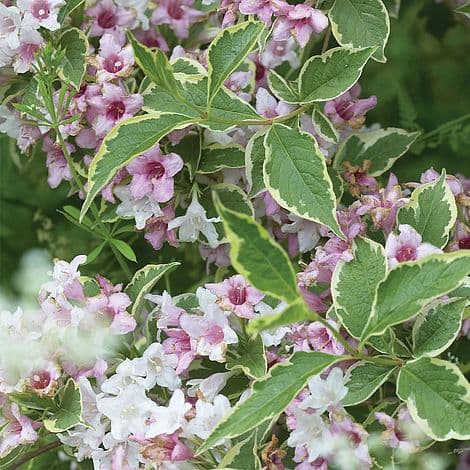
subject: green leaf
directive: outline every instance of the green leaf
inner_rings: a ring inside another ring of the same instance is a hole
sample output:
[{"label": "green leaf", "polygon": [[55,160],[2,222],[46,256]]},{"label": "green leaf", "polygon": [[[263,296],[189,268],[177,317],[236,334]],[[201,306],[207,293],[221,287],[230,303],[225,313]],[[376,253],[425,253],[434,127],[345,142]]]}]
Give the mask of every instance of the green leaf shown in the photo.
[{"label": "green leaf", "polygon": [[146,91],[143,96],[144,98],[144,103],[143,110],[150,113],[157,111],[158,112],[171,112],[195,118],[201,118],[201,113],[197,108],[193,107],[182,98],[179,98],[178,94],[172,93],[157,85],[151,85]]},{"label": "green leaf", "polygon": [[406,402],[412,417],[424,433],[433,439],[440,441],[452,439],[465,440],[470,439],[470,385],[456,365],[440,359],[423,357],[406,363],[399,371],[397,383],[397,395]]},{"label": "green leaf", "polygon": [[60,8],[59,13],[57,17],[58,22],[62,25],[63,25],[66,18],[81,8],[83,9],[85,5],[86,1],[87,0],[68,0],[65,4],[65,5]]},{"label": "green leaf", "polygon": [[317,108],[314,108],[312,115],[312,123],[315,130],[318,135],[324,140],[331,143],[338,143],[339,137],[336,129],[329,119]]},{"label": "green leaf", "polygon": [[413,355],[416,357],[424,356],[433,357],[438,355],[445,351],[452,343],[456,339],[461,327],[463,313],[466,303],[466,299],[453,299],[446,301],[440,301],[432,306],[425,314],[417,320],[413,326],[412,336],[413,340]]},{"label": "green leaf", "polygon": [[127,243],[122,240],[116,239],[109,239],[110,243],[127,259],[131,261],[136,262],[137,261],[136,256],[131,246]]},{"label": "green leaf", "polygon": [[246,278],[248,282],[261,291],[288,302],[294,302],[299,296],[296,280],[296,276],[290,261],[286,253],[270,236],[264,228],[247,215],[238,213],[223,206],[215,194],[214,199],[216,208],[222,218],[224,229],[230,244],[230,256],[233,267]]},{"label": "green leaf", "polygon": [[460,14],[464,16],[468,19],[470,19],[470,3],[468,3],[466,4],[461,6],[455,9],[454,12]]},{"label": "green leaf", "polygon": [[148,294],[159,280],[167,273],[168,273],[181,264],[177,262],[174,262],[166,264],[150,264],[137,271],[130,282],[125,289],[125,293],[129,296],[133,303],[131,313],[134,315],[138,313],[142,306],[144,301],[144,296]]},{"label": "green leaf", "polygon": [[224,168],[240,168],[244,166],[245,162],[245,152],[241,147],[237,146],[227,147],[216,146],[208,148],[203,148],[202,151],[201,158],[199,166],[198,173],[208,174],[216,172]]},{"label": "green leaf", "polygon": [[258,456],[258,447],[263,436],[262,436],[265,426],[267,425],[263,424],[248,434],[244,440],[242,435],[239,441],[235,444],[225,453],[224,457],[217,467],[218,470],[261,470],[262,466]]},{"label": "green leaf", "polygon": [[254,215],[254,209],[252,204],[242,189],[236,185],[227,183],[220,183],[211,187],[217,196],[217,198],[224,207],[233,211],[253,217]]},{"label": "green leaf", "polygon": [[252,386],[252,394],[244,401],[236,405],[226,417],[218,424],[210,435],[198,450],[198,455],[209,449],[222,439],[227,438],[231,439],[241,435],[255,428],[260,424],[281,414],[298,393],[304,388],[311,377],[321,373],[325,368],[345,359],[341,356],[334,356],[318,352],[298,352],[293,354],[289,361],[277,364],[271,368],[268,374],[261,379],[254,382]]},{"label": "green leaf", "polygon": [[72,379],[69,379],[65,386],[62,394],[62,398],[58,407],[50,418],[44,419],[43,423],[45,428],[50,432],[56,433],[65,431],[73,427],[81,422],[82,404],[82,398],[80,389],[76,382]]},{"label": "green leaf", "polygon": [[263,171],[265,184],[273,198],[283,207],[303,218],[326,225],[331,228],[334,233],[344,238],[336,218],[336,199],[331,181],[328,174],[324,157],[317,145],[315,140],[311,135],[281,124],[273,124],[265,137],[266,154]]},{"label": "green leaf", "polygon": [[8,398],[12,401],[23,407],[35,410],[46,410],[55,408],[55,404],[51,397],[41,396],[36,393],[32,392],[14,392],[8,394]]},{"label": "green leaf", "polygon": [[337,42],[342,46],[353,48],[362,48],[370,46],[376,46],[377,48],[372,57],[379,62],[386,62],[384,51],[390,32],[390,23],[387,9],[381,0],[336,0],[328,13],[333,34]]},{"label": "green leaf", "polygon": [[407,132],[402,129],[394,128],[390,128],[367,132],[352,135],[344,141],[338,150],[333,163],[333,168],[339,170],[343,170],[343,164],[347,161],[352,165],[362,167],[365,161],[370,161],[369,174],[373,176],[379,176],[392,167],[396,160],[409,150],[410,147],[419,135],[419,132]]},{"label": "green leaf", "polygon": [[177,97],[179,93],[176,80],[173,74],[172,68],[165,54],[159,49],[152,50],[136,40],[132,33],[128,31],[127,35],[133,49],[136,62],[150,80],[161,87],[164,90]]},{"label": "green leaf", "polygon": [[377,301],[373,309],[369,322],[363,335],[363,340],[373,335],[381,334],[391,326],[410,319],[418,313],[425,304],[436,298],[449,292],[457,287],[462,279],[470,272],[470,250],[462,250],[451,253],[430,255],[415,262],[406,262],[400,264],[390,271],[385,280],[379,285],[377,293]]},{"label": "green leaf", "polygon": [[448,241],[449,237],[449,232],[454,225],[457,217],[457,208],[454,197],[445,179],[445,171],[443,171],[439,179],[431,183],[426,184],[419,187],[413,191],[410,201],[398,211],[398,223],[411,225],[422,236],[422,240],[440,248],[444,248]]},{"label": "green leaf", "polygon": [[252,378],[258,379],[266,374],[267,365],[263,342],[261,336],[254,338],[250,338],[245,334],[241,334],[239,337],[239,342],[236,349],[236,355],[229,356],[227,359],[226,368],[230,370],[239,368],[247,375]]},{"label": "green leaf", "polygon": [[202,143],[201,132],[197,131],[198,132],[192,132],[184,137],[180,142],[173,147],[173,151],[182,157],[183,160],[189,171],[191,181],[194,179],[200,163],[202,150],[201,147]]},{"label": "green leaf", "polygon": [[359,404],[368,399],[390,376],[395,369],[395,367],[360,361],[354,364],[347,372],[347,381],[344,385],[349,389],[346,396],[342,401],[343,406],[350,406]]},{"label": "green leaf", "polygon": [[135,158],[155,145],[163,137],[174,130],[184,128],[195,121],[184,115],[172,113],[154,113],[130,118],[119,123],[105,138],[90,165],[88,176],[88,193],[81,211],[81,220],[83,218],[97,194],[109,183],[116,173],[120,169]]},{"label": "green leaf", "polygon": [[315,319],[315,313],[310,310],[305,303],[302,298],[299,298],[289,305],[280,313],[270,314],[260,316],[250,321],[246,328],[247,333],[254,336],[260,332],[266,330],[278,328],[278,327],[294,323],[310,320],[310,321]]},{"label": "green leaf", "polygon": [[300,98],[298,92],[295,88],[294,84],[290,83],[276,72],[273,70],[269,71],[268,79],[269,87],[272,92],[278,99],[287,103],[295,104],[299,102]]},{"label": "green leaf", "polygon": [[308,103],[331,100],[341,95],[355,84],[359,78],[365,65],[376,49],[371,47],[355,50],[340,47],[331,49],[320,56],[315,56],[306,61],[300,72],[299,83],[299,92],[301,103]]},{"label": "green leaf", "polygon": [[65,49],[65,56],[61,67],[59,73],[60,78],[66,82],[69,83],[78,91],[86,71],[87,64],[85,59],[88,51],[88,40],[85,34],[77,28],[69,28],[60,36],[59,41],[60,45]]},{"label": "green leaf", "polygon": [[262,129],[252,136],[247,145],[245,152],[245,166],[246,176],[248,181],[249,195],[251,197],[255,196],[264,190],[265,190],[263,171],[265,156],[264,138],[267,131],[266,129]]},{"label": "green leaf", "polygon": [[260,22],[248,21],[222,30],[213,41],[209,47],[207,52],[209,80],[208,83],[208,108],[210,108],[213,99],[231,73],[235,71],[256,44],[264,28],[264,24]]},{"label": "green leaf", "polygon": [[357,237],[353,244],[353,253],[354,259],[348,262],[339,260],[332,277],[331,288],[336,313],[346,330],[354,337],[358,339],[362,336],[372,311],[379,283],[385,279],[387,272],[387,261],[383,246],[369,239]]}]

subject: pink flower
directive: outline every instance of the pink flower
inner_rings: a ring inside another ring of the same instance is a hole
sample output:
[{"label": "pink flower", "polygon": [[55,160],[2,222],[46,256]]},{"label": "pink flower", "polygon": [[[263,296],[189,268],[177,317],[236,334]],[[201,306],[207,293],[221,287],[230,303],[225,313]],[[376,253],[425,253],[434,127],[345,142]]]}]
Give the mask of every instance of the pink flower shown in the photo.
[{"label": "pink flower", "polygon": [[189,460],[193,455],[192,451],[183,443],[179,439],[177,433],[170,434],[172,435],[164,434],[146,441],[148,442],[142,447],[140,452],[144,458],[160,466],[166,461],[175,462]]},{"label": "pink flower", "polygon": [[146,223],[146,232],[144,237],[152,246],[156,250],[160,250],[162,247],[166,239],[171,246],[178,247],[179,245],[175,231],[168,229],[169,222],[174,219],[175,215],[173,206],[167,206],[162,209],[164,216],[150,218]]},{"label": "pink flower", "polygon": [[391,173],[387,184],[385,188],[380,189],[378,193],[366,195],[362,196],[360,203],[356,204],[357,208],[355,212],[359,215],[369,214],[370,215],[375,228],[381,228],[388,237],[395,224],[397,211],[408,200],[402,196],[401,188],[395,175]]},{"label": "pink flower", "polygon": [[169,51],[168,45],[163,36],[159,34],[157,30],[153,28],[151,28],[146,31],[135,31],[135,36],[137,40],[146,46],[152,48],[156,48],[160,49],[165,52]]},{"label": "pink flower", "polygon": [[399,226],[400,235],[396,235],[392,233],[388,236],[385,246],[385,250],[388,260],[390,269],[396,266],[400,263],[408,261],[414,261],[420,258],[433,254],[442,253],[442,250],[428,243],[423,243],[421,235],[412,227],[406,224],[403,224]]},{"label": "pink flower", "polygon": [[123,28],[132,26],[135,19],[135,15],[133,12],[121,7],[115,5],[113,0],[99,0],[94,7],[86,9],[87,14],[93,21],[90,36],[100,36],[107,32],[111,33],[115,33],[118,27]]},{"label": "pink flower", "polygon": [[38,435],[35,429],[39,428],[40,424],[33,421],[27,417],[20,414],[19,406],[15,403],[10,404],[6,395],[0,393],[0,403],[2,411],[2,415],[0,418],[0,427],[2,430],[0,438],[0,458],[4,457],[15,448],[20,445],[33,443],[37,440]]},{"label": "pink flower", "polygon": [[407,407],[405,406],[400,409],[396,420],[385,413],[376,411],[375,416],[379,423],[386,427],[386,431],[381,434],[381,439],[387,447],[403,449],[408,452],[414,452],[420,447],[420,433],[413,421]]},{"label": "pink flower", "polygon": [[20,34],[20,44],[16,51],[16,54],[14,64],[14,69],[16,73],[24,73],[29,71],[32,69],[32,65],[35,59],[34,55],[39,51],[44,41],[39,33],[35,30],[27,29],[23,29]]},{"label": "pink flower", "polygon": [[34,370],[30,375],[29,380],[29,384],[32,390],[36,393],[40,395],[53,395],[58,380],[60,376],[60,370],[56,364],[50,363],[38,370]]},{"label": "pink flower", "polygon": [[256,96],[256,109],[259,114],[264,117],[268,119],[287,114],[292,110],[292,106],[289,105],[281,101],[278,102],[265,88],[259,87]]},{"label": "pink flower", "polygon": [[189,33],[189,27],[203,17],[204,13],[198,10],[191,8],[195,0],[161,0],[157,2],[157,7],[153,13],[151,20],[154,25],[167,24],[173,29],[177,37],[182,38],[188,37]]},{"label": "pink flower", "polygon": [[455,225],[454,232],[454,241],[450,243],[448,249],[451,251],[462,249],[470,249],[470,227],[458,220],[457,220]]},{"label": "pink flower", "polygon": [[116,334],[125,334],[135,329],[136,325],[136,321],[126,310],[132,303],[128,295],[122,292],[122,284],[113,285],[110,281],[99,275],[95,276],[102,293],[88,299],[88,306],[91,311],[99,311],[105,314],[111,319],[110,330]]},{"label": "pink flower", "polygon": [[124,119],[131,117],[140,110],[143,104],[143,97],[138,94],[126,95],[124,90],[120,86],[108,83],[103,83],[100,95],[92,96],[87,100],[95,117],[92,126],[98,137],[104,137],[111,129],[115,124]]},{"label": "pink flower", "polygon": [[348,183],[349,190],[352,196],[359,197],[363,194],[376,193],[378,189],[378,183],[376,179],[368,174],[372,162],[368,160],[363,162],[362,166],[352,165],[347,161],[342,163],[345,170],[341,174],[342,178]]},{"label": "pink flower", "polygon": [[328,19],[323,12],[308,5],[303,4],[291,5],[282,3],[281,7],[276,11],[279,17],[274,26],[273,37],[276,40],[287,40],[290,36],[294,37],[301,47],[305,47],[313,33],[317,34],[323,31],[328,25]]},{"label": "pink flower", "polygon": [[219,283],[209,283],[204,286],[218,296],[218,305],[224,310],[232,311],[241,318],[246,318],[250,319],[255,316],[254,307],[264,298],[264,294],[249,285],[241,275],[235,275]]},{"label": "pink flower", "polygon": [[219,267],[228,267],[231,263],[229,255],[229,247],[230,247],[228,243],[224,243],[215,248],[211,248],[209,245],[199,244],[199,251],[203,259],[207,259],[207,270],[212,262]]},{"label": "pink flower", "polygon": [[274,9],[272,0],[241,0],[239,6],[239,10],[241,14],[248,15],[256,15],[265,23],[269,26],[271,23],[271,18],[274,13]]},{"label": "pink flower", "polygon": [[57,20],[59,8],[66,3],[61,0],[18,0],[17,5],[20,10],[24,12],[24,23],[33,29],[37,29],[42,27],[52,31],[59,29],[60,25]]},{"label": "pink flower", "polygon": [[[72,173],[65,157],[59,145],[55,144],[47,134],[43,141],[42,150],[47,153],[46,160],[46,164],[48,168],[48,183],[51,188],[57,188],[62,181],[69,181],[73,179]],[[75,149],[73,145],[66,143],[66,147],[69,153],[72,153]]]},{"label": "pink flower", "polygon": [[114,36],[110,34],[104,34],[100,40],[100,46],[99,55],[96,56],[99,68],[97,72],[97,76],[98,80],[103,81],[111,80],[117,77],[126,77],[131,73],[134,62],[134,57],[131,45],[124,47],[120,44],[119,44]]},{"label": "pink flower", "polygon": [[[308,352],[313,350],[328,353],[335,355],[340,355],[344,354],[345,350],[341,343],[337,341],[329,329],[320,322],[316,321],[308,324],[297,325],[292,328],[292,339],[294,342],[294,351],[304,351]],[[333,328],[338,329],[338,325],[333,320],[329,319],[327,321]]]},{"label": "pink flower", "polygon": [[[454,196],[456,197],[463,193],[464,191],[463,185],[459,179],[452,175],[446,175],[445,180]],[[439,179],[440,174],[432,168],[431,168],[422,173],[420,180],[421,184],[431,183]]]},{"label": "pink flower", "polygon": [[127,169],[132,178],[130,185],[130,191],[137,200],[150,193],[157,202],[167,202],[173,197],[174,191],[174,175],[182,169],[183,165],[183,161],[179,155],[172,153],[163,156],[158,145],[153,148],[127,165]]},{"label": "pink flower", "polygon": [[170,329],[166,329],[165,333],[168,337],[162,342],[165,354],[173,354],[177,356],[178,360],[177,367],[175,371],[177,375],[179,375],[186,371],[196,356],[196,352],[192,344],[191,338],[185,330],[178,328],[174,328]]},{"label": "pink flower", "polygon": [[231,74],[224,84],[226,87],[242,99],[248,102],[251,100],[251,95],[243,90],[248,89],[252,75],[251,71],[246,72],[238,71]]},{"label": "pink flower", "polygon": [[356,84],[342,95],[335,99],[325,103],[324,110],[325,115],[329,118],[334,125],[339,128],[347,124],[354,129],[362,127],[365,119],[365,113],[372,109],[376,106],[377,102],[376,96],[371,96],[365,99],[358,99],[361,91],[360,85]]}]

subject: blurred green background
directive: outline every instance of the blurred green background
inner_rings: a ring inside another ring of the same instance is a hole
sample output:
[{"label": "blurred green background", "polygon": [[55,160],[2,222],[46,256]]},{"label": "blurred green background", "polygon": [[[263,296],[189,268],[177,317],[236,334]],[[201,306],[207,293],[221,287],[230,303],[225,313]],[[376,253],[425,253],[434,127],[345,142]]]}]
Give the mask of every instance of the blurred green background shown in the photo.
[{"label": "blurred green background", "polygon": [[[470,28],[457,20],[450,8],[430,0],[407,0],[402,2],[399,19],[391,19],[391,35],[387,50],[388,64],[368,63],[361,81],[364,96],[374,94],[378,96],[378,107],[368,114],[368,125],[378,121],[383,127],[395,126],[411,130],[422,129],[424,137],[393,169],[403,181],[417,180],[421,172],[431,166],[438,170],[445,167],[451,173],[459,172],[470,176],[470,117],[462,119],[469,112],[470,60]],[[40,246],[50,250],[53,256],[69,259],[77,254],[90,252],[99,243],[87,234],[69,223],[58,211],[64,204],[81,205],[77,198],[67,200],[67,189],[65,185],[52,192],[46,184],[45,158],[40,151],[35,151],[31,157],[18,156],[14,146],[2,133],[0,140],[1,173],[0,186],[0,289],[13,293],[19,289],[13,280],[23,253],[30,248]],[[179,250],[167,247],[157,253],[145,242],[140,240],[136,247],[140,264],[166,262],[183,257],[185,265],[184,276],[178,276],[178,270],[174,274],[178,292],[188,289],[197,281],[204,267],[195,247]],[[85,267],[82,271],[103,272],[115,280],[123,280],[113,256],[105,252],[90,268]],[[446,122],[461,119],[458,124],[440,127]],[[436,128],[442,129],[429,135]]]}]

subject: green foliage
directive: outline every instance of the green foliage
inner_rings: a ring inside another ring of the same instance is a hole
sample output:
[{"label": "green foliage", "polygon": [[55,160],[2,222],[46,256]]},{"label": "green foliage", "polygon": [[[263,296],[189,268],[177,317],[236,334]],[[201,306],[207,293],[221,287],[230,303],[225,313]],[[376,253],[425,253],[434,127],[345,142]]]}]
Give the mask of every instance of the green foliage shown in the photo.
[{"label": "green foliage", "polygon": [[251,338],[243,334],[239,336],[239,343],[236,349],[234,356],[228,358],[226,366],[230,370],[239,368],[247,375],[252,378],[258,379],[266,374],[267,366],[265,353],[263,343],[261,337]]},{"label": "green foliage", "polygon": [[73,379],[69,379],[61,393],[60,403],[58,403],[57,408],[53,411],[52,416],[44,420],[44,425],[47,430],[53,433],[57,433],[65,431],[80,423],[82,419],[81,415],[82,411],[82,398],[80,389]]},{"label": "green foliage", "polygon": [[341,237],[343,236],[336,218],[336,199],[331,181],[328,175],[324,157],[321,153],[314,139],[311,135],[281,124],[274,124],[266,134],[265,141],[266,155],[263,168],[264,181],[270,193],[279,204],[300,217],[326,225],[331,228],[334,233]]},{"label": "green foliage", "polygon": [[430,255],[416,262],[402,263],[390,271],[385,279],[379,286],[377,292],[377,300],[373,307],[370,319],[361,338],[366,339],[370,336],[380,334],[386,331],[389,327],[409,319],[416,315],[426,303],[449,292],[458,286],[462,280],[470,271],[470,250],[462,250],[453,253]]},{"label": "green foliage", "polygon": [[125,292],[129,297],[133,303],[131,312],[134,315],[138,314],[142,307],[145,301],[144,296],[148,294],[159,280],[167,273],[179,266],[180,263],[174,262],[173,263],[154,265],[148,265],[136,272],[131,281],[125,288]]},{"label": "green foliage", "polygon": [[457,209],[454,197],[445,179],[445,171],[443,171],[440,178],[434,182],[421,186],[414,191],[409,202],[398,211],[398,224],[409,224],[422,236],[422,240],[440,248],[444,248],[448,242],[450,229],[454,226],[457,215]]},{"label": "green foliage", "polygon": [[346,406],[350,406],[359,404],[371,397],[384,382],[389,378],[396,368],[390,366],[365,362],[359,362],[355,364],[348,370],[347,375],[348,379],[345,384],[348,389],[348,392],[346,396],[341,402]]},{"label": "green foliage", "polygon": [[386,62],[384,51],[390,31],[390,24],[388,12],[381,0],[336,0],[328,13],[334,37],[340,45],[353,48],[362,48],[370,46],[377,47],[372,57],[379,62]]},{"label": "green foliage", "polygon": [[87,64],[85,59],[88,52],[88,41],[87,37],[83,32],[76,28],[69,28],[60,36],[59,41],[60,45],[65,49],[65,54],[61,68],[59,71],[60,76],[65,82],[69,83],[78,91],[86,71]]},{"label": "green foliage", "polygon": [[451,439],[468,440],[470,436],[470,385],[456,365],[440,359],[423,357],[406,363],[399,371],[397,383],[397,395],[406,402],[414,421],[419,425],[423,432],[433,439],[440,441]]},{"label": "green foliage", "polygon": [[263,22],[245,22],[221,31],[211,44],[208,50],[208,71],[209,75],[207,99],[208,107],[210,110],[213,99],[231,73],[235,71],[256,44],[264,28]]},{"label": "green foliage", "polygon": [[354,259],[348,262],[340,261],[337,265],[333,275],[331,287],[335,310],[343,325],[352,336],[358,339],[362,337],[370,317],[376,298],[378,285],[385,279],[387,272],[387,262],[382,245],[367,239],[357,237],[353,244],[353,253]]},{"label": "green foliage", "polygon": [[225,231],[230,244],[230,254],[232,265],[241,274],[256,288],[277,298],[292,302],[298,298],[297,284],[294,271],[287,255],[279,245],[273,241],[266,230],[247,215],[238,213],[223,206],[215,196],[215,204],[222,219]]},{"label": "green foliage", "polygon": [[461,328],[462,318],[466,302],[466,299],[452,299],[447,301],[437,301],[437,303],[431,306],[425,314],[417,320],[413,326],[413,354],[415,357],[426,356],[433,357],[445,352],[456,338]]},{"label": "green foliage", "polygon": [[215,428],[210,435],[198,450],[199,454],[208,449],[223,438],[234,438],[254,429],[265,421],[271,420],[282,412],[305,385],[311,377],[320,373],[326,368],[343,359],[341,356],[332,356],[327,354],[316,352],[307,353],[303,352],[297,352],[286,362],[276,364],[265,377],[253,383],[251,395],[244,401],[233,408],[229,415],[222,420]]},{"label": "green foliage", "polygon": [[300,103],[306,103],[319,102],[334,99],[346,91],[357,82],[366,63],[377,48],[372,47],[368,47],[362,49],[352,50],[345,48],[337,48],[331,49],[320,56],[315,56],[306,61],[301,70],[299,80],[299,87]]},{"label": "green foliage", "polygon": [[390,169],[397,159],[407,152],[420,133],[410,133],[401,129],[389,128],[352,135],[342,143],[335,157],[333,167],[338,170],[342,170],[345,162],[349,162],[352,165],[362,167],[365,162],[370,162],[369,174],[373,176],[378,176]]}]

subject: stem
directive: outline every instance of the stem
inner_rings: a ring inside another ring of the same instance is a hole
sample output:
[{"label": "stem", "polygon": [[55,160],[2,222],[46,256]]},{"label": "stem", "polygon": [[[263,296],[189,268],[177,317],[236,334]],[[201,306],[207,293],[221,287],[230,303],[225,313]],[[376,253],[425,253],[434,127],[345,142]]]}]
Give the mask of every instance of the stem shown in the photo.
[{"label": "stem", "polygon": [[320,322],[327,328],[329,329],[337,341],[342,344],[345,349],[352,357],[356,359],[379,364],[384,365],[388,365],[401,366],[402,362],[400,359],[394,360],[393,359],[370,356],[363,354],[359,351],[356,351],[346,340],[341,334],[341,333],[329,324],[327,320],[315,313],[315,320]]},{"label": "stem", "polygon": [[34,458],[60,446],[62,442],[58,441],[55,441],[44,446],[30,453],[19,459],[8,468],[8,470],[14,470],[18,468],[30,460]]},{"label": "stem", "polygon": [[115,247],[112,243],[109,243],[109,245],[120,266],[128,280],[130,281],[132,278],[132,273],[129,268],[124,258],[121,254]]},{"label": "stem", "polygon": [[330,25],[325,33],[325,34],[323,43],[321,53],[322,54],[327,50],[329,43],[331,35],[331,27]]}]

